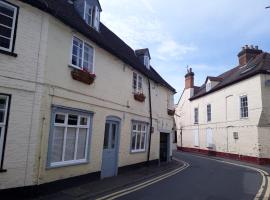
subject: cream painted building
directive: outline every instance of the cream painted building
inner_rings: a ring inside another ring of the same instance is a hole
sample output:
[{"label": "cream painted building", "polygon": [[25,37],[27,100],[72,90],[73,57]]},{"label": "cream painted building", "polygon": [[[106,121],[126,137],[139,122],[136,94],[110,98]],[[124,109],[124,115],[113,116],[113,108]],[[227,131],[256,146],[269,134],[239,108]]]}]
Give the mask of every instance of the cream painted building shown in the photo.
[{"label": "cream painted building", "polygon": [[173,96],[175,91],[150,65],[150,53],[148,49],[143,49],[134,51],[104,25],[100,22],[101,6],[97,0],[77,0],[73,1],[61,0],[57,1],[51,0],[38,1],[34,0],[0,0],[0,27],[5,27],[0,30],[0,169],[0,190],[20,187],[42,185],[61,180],[74,180],[69,178],[81,176],[105,178],[116,175],[123,167],[132,166],[148,162],[169,161],[172,154],[171,143],[173,136],[173,111],[174,107]]},{"label": "cream painted building", "polygon": [[200,87],[194,86],[194,74],[190,68],[185,77],[185,88],[176,108],[175,120],[176,120],[178,143],[178,149],[184,151],[195,152],[226,157],[263,164],[270,163],[270,65],[270,54],[259,50],[257,46],[245,46],[238,55],[240,65],[216,77],[207,77],[204,84]]}]

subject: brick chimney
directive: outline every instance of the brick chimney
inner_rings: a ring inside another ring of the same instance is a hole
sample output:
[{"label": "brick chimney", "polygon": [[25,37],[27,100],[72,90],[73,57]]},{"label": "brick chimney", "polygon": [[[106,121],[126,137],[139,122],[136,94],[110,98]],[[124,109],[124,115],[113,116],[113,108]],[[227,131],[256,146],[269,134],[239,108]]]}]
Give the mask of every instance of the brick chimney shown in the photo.
[{"label": "brick chimney", "polygon": [[254,58],[258,55],[264,51],[258,49],[258,46],[255,46],[255,48],[252,44],[251,46],[245,45],[242,49],[240,53],[238,55],[239,61],[239,65],[242,66],[246,65],[250,60]]},{"label": "brick chimney", "polygon": [[194,73],[192,72],[192,68],[188,69],[187,70],[187,74],[185,76],[185,89],[194,88]]}]

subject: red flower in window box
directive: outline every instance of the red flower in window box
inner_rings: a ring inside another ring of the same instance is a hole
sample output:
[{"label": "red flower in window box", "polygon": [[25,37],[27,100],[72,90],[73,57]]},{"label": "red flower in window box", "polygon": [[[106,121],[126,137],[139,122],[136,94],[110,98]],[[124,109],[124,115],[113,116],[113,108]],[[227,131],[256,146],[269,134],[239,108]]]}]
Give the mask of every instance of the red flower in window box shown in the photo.
[{"label": "red flower in window box", "polygon": [[141,102],[144,102],[146,97],[145,96],[143,93],[134,93],[134,99]]},{"label": "red flower in window box", "polygon": [[175,110],[173,109],[168,109],[167,111],[168,115],[173,116],[174,116],[175,112]]},{"label": "red flower in window box", "polygon": [[73,79],[84,83],[86,84],[90,84],[89,85],[93,83],[96,77],[96,75],[89,72],[86,70],[74,69],[71,71],[71,75]]}]

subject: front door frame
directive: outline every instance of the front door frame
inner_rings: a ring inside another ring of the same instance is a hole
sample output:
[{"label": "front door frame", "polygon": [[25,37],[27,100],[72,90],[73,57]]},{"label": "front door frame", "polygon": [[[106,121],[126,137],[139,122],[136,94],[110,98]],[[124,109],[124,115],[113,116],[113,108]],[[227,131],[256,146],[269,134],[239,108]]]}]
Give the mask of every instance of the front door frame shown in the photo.
[{"label": "front door frame", "polygon": [[[105,125],[106,123],[111,121],[112,122],[117,123],[118,127],[117,131],[116,135],[117,133],[117,138],[115,146],[116,150],[115,155],[116,153],[115,158],[116,158],[115,161],[115,175],[116,177],[118,173],[118,169],[119,153],[120,143],[121,127],[121,118],[120,118],[116,116],[108,116],[107,118],[106,116]],[[103,149],[104,151],[103,147],[104,143],[102,146],[102,154],[101,171],[100,175],[101,179],[105,178],[103,176],[102,170],[103,160]],[[105,131],[104,129],[104,133],[105,135]]]}]

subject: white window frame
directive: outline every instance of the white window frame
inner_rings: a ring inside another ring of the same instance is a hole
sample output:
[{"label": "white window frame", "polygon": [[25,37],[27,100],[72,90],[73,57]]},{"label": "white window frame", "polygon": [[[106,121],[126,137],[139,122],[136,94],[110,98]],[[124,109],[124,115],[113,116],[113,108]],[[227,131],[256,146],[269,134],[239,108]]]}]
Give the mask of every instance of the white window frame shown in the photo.
[{"label": "white window frame", "polygon": [[[197,107],[195,108],[194,109],[194,124],[198,124],[199,122],[199,108]],[[197,113],[197,115],[195,114]],[[197,109],[197,112],[196,111]]]},{"label": "white window frame", "polygon": [[[52,121],[52,125],[51,136],[50,134],[51,139],[49,148],[51,149],[49,157],[49,167],[58,167],[76,164],[88,163],[88,155],[90,131],[91,115],[82,113],[83,114],[77,114],[67,110],[66,112],[58,111],[54,113]],[[64,129],[63,145],[62,152],[62,161],[54,162],[51,159],[53,150],[53,146],[54,128],[57,127],[63,127]],[[66,144],[66,140],[67,132],[68,128],[76,128],[75,147],[74,151],[73,160],[64,161],[65,156]],[[87,133],[85,147],[84,151],[86,156],[82,159],[76,159],[77,156],[79,131],[81,129],[87,129]],[[68,116],[70,115],[74,115],[78,116],[78,118],[77,125],[68,125]],[[57,114],[66,116],[65,117],[65,119],[64,123],[56,123],[55,120]],[[87,125],[80,125],[80,120],[82,117],[87,118]]]},{"label": "white window frame", "polygon": [[199,147],[200,143],[199,138],[199,129],[195,129],[193,130],[194,140],[194,145],[195,147]]},{"label": "white window frame", "polygon": [[148,70],[149,68],[150,70],[150,60],[148,56],[146,54],[144,57],[144,64]]},{"label": "white window frame", "polygon": [[100,21],[100,12],[98,7],[96,6],[95,5],[94,10],[93,23],[93,27],[98,31],[99,31]]},{"label": "white window frame", "polygon": [[[212,108],[211,104],[207,104],[207,122],[211,122],[212,120]],[[208,109],[209,107],[210,109],[211,110]]]},{"label": "white window frame", "polygon": [[[148,138],[148,124],[145,122],[140,122],[134,121],[130,124],[132,124],[131,129],[131,144],[130,149],[131,153],[134,153],[145,152],[146,150]],[[141,147],[137,148],[137,142],[138,136],[140,133],[140,146]],[[133,142],[133,136],[135,133],[135,147],[134,150],[132,146]],[[142,146],[142,134],[144,134],[145,135],[144,140],[144,146]],[[141,125],[141,129],[139,132],[138,127],[140,125]],[[136,126],[136,130],[133,130],[133,126]],[[145,127],[145,130],[142,130],[143,127]]]},{"label": "white window frame", "polygon": [[[84,58],[85,45],[86,45],[93,49],[93,57],[92,62],[93,60],[92,67],[92,71],[88,71],[89,73],[94,74],[95,72],[95,48],[87,42],[86,41],[81,39],[75,35],[73,35],[72,38],[70,54],[70,63],[69,65],[73,67],[78,69],[83,70]],[[75,38],[80,41],[82,42],[82,56],[81,60],[82,58],[81,66],[74,65],[72,62],[73,52],[74,40]]]},{"label": "white window frame", "polygon": [[[135,93],[143,93],[143,76],[139,75],[137,72],[133,72],[132,81],[132,86]],[[134,88],[134,85],[134,74],[136,77],[136,84]],[[140,83],[141,81],[141,88],[139,88]]]},{"label": "white window frame", "polygon": [[[247,119],[249,116],[248,101],[248,96],[246,95],[241,95],[239,99],[240,103],[240,119]],[[246,102],[247,106],[245,108],[242,102],[243,97],[244,98],[246,98]]]},{"label": "white window frame", "polygon": [[[13,22],[12,20],[12,26],[13,27],[8,27],[2,24],[0,24],[0,26],[2,26],[10,29],[11,28],[12,32],[11,30],[11,38],[8,38],[4,36],[0,36],[0,40],[2,38],[9,39],[10,41],[10,43],[9,48],[5,48],[0,46],[0,50],[9,51],[7,52],[12,52],[13,46],[14,36],[16,23],[17,19],[17,15],[18,9],[17,7],[5,2],[0,0],[0,4],[2,4],[8,7],[10,7],[15,10],[14,11],[13,17],[8,16],[4,14],[2,14],[3,15],[9,18],[12,18]],[[1,14],[0,15],[1,17]]]},{"label": "white window frame", "polygon": [[[86,1],[84,1],[84,18],[85,22],[90,26],[93,27],[93,7],[89,5],[88,5]],[[87,13],[87,8],[91,9],[91,17],[90,15],[91,20],[90,21],[90,25],[89,22],[87,21],[87,17],[89,16],[89,9]]]},{"label": "white window frame", "polygon": [[4,109],[0,109],[1,110],[3,110],[5,114],[4,115],[3,120],[4,118],[3,122],[0,122],[1,131],[0,138],[0,170],[1,168],[1,164],[2,166],[1,160],[2,162],[2,157],[4,149],[4,140],[6,132],[7,124],[7,118],[9,109],[9,105],[10,97],[8,95],[4,95],[0,94],[1,99],[2,98],[5,98],[6,100],[6,104]]}]

